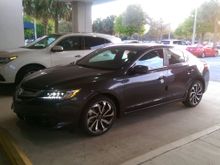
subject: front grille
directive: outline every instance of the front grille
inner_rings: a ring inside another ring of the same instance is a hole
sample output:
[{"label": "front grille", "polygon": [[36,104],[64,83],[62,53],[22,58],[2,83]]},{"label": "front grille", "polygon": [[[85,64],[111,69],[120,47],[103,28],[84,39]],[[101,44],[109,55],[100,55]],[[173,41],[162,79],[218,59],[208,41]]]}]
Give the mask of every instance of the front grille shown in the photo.
[{"label": "front grille", "polygon": [[0,74],[0,81],[5,81],[4,77]]},{"label": "front grille", "polygon": [[17,97],[22,98],[32,98],[37,96],[42,92],[40,90],[27,88],[20,87],[16,92]]}]

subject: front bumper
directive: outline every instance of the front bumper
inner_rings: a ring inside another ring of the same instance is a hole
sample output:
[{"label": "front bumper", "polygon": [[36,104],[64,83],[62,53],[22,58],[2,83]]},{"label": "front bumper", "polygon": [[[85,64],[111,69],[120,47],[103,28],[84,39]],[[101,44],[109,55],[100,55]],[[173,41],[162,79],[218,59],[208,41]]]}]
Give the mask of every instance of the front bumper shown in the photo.
[{"label": "front bumper", "polygon": [[80,104],[75,101],[70,100],[66,101],[60,101],[36,99],[31,99],[23,100],[16,98],[13,99],[12,109],[18,116],[24,118],[22,119],[29,120],[43,122],[54,123],[65,122],[78,123],[79,121],[80,115],[82,111],[82,104]]},{"label": "front bumper", "polygon": [[10,84],[14,83],[16,71],[14,67],[12,66],[14,65],[3,64],[5,65],[0,64],[0,84]]}]

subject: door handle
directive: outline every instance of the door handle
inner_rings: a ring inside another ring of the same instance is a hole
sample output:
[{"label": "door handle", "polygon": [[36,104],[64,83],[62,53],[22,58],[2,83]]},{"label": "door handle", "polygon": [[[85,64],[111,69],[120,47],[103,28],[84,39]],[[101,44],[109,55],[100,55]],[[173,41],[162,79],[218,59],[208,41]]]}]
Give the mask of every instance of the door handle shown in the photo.
[{"label": "door handle", "polygon": [[162,76],[158,78],[158,79],[162,85],[165,81],[164,78],[166,77]]},{"label": "door handle", "polygon": [[81,57],[81,55],[77,55],[74,57],[79,58]]},{"label": "door handle", "polygon": [[192,68],[188,70],[187,73],[189,76],[193,71],[194,73],[194,69]]}]

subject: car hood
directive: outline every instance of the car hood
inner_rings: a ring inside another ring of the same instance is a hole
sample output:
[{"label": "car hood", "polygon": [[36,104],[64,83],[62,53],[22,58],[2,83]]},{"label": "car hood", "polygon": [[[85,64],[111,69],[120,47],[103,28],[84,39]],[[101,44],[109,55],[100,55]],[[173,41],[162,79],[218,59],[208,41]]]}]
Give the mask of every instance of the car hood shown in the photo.
[{"label": "car hood", "polygon": [[15,56],[19,56],[27,54],[32,54],[34,52],[41,52],[45,50],[43,49],[35,49],[21,48],[16,48],[18,49],[6,50],[0,51],[0,57],[8,57]]},{"label": "car hood", "polygon": [[33,89],[31,88],[38,89],[50,89],[54,88],[59,89],[66,89],[74,87],[81,87],[85,84],[87,85],[91,83],[97,82],[104,78],[107,78],[106,74],[107,75],[112,75],[113,71],[96,69],[88,68],[76,65],[71,64],[69,65],[63,66],[59,66],[39,71],[32,74],[26,77],[22,82],[22,86],[28,88]]}]

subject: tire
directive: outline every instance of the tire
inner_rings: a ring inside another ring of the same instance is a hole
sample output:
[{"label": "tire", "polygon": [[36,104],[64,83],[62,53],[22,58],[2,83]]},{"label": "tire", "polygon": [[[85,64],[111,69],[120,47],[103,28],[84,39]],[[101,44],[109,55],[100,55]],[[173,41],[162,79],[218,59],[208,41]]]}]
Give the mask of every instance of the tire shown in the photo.
[{"label": "tire", "polygon": [[20,120],[24,121],[25,119],[26,118],[22,115],[18,113],[16,113],[17,116],[19,120]]},{"label": "tire", "polygon": [[85,109],[82,116],[81,120],[84,132],[92,136],[97,136],[105,133],[110,129],[113,124],[116,117],[116,107],[114,102],[109,98],[104,96],[100,96],[91,101]]},{"label": "tire", "polygon": [[202,98],[204,89],[204,87],[202,83],[202,82],[197,80],[196,82],[195,80],[194,84],[193,82],[189,89],[187,93],[187,97],[186,98],[183,102],[185,106],[189,107],[193,107],[197,106],[200,102]]},{"label": "tire", "polygon": [[44,69],[44,67],[39,65],[29,65],[31,66],[27,66],[23,68],[20,70],[19,71],[17,74],[15,82],[16,85],[18,85],[24,78],[25,77],[33,73],[42,69]]}]

